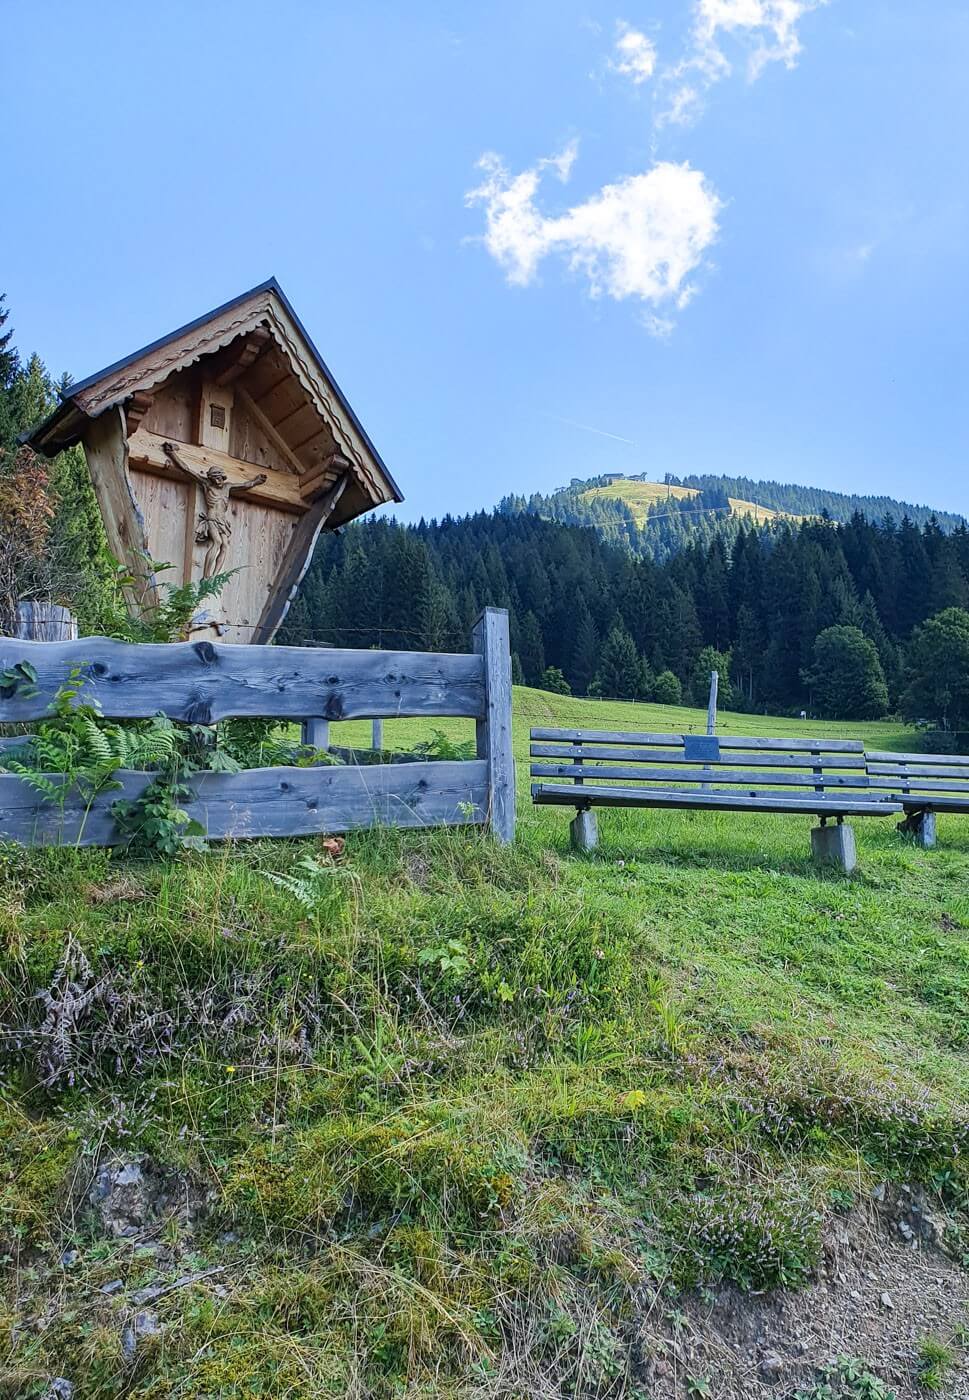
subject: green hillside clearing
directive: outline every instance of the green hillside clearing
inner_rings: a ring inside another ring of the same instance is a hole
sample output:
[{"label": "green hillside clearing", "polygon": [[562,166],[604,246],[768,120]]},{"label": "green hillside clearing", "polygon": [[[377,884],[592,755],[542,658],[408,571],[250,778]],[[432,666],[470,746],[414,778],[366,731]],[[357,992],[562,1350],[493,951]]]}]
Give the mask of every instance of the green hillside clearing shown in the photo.
[{"label": "green hillside clearing", "polygon": [[[682,500],[700,496],[700,491],[695,488],[669,485],[659,482],[641,481],[624,478],[602,486],[593,487],[582,493],[582,497],[591,499],[598,498],[623,501],[629,508],[637,523],[643,525],[651,508],[668,499]],[[777,510],[740,498],[728,497],[732,515],[750,517],[757,524],[780,519],[798,521],[806,517]]]}]

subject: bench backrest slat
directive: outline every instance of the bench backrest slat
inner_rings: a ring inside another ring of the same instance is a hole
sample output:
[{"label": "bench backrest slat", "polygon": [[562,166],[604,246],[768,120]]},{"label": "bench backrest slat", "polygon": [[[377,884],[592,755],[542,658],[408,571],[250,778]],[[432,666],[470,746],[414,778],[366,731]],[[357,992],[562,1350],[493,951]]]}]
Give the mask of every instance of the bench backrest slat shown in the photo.
[{"label": "bench backrest slat", "polygon": [[869,764],[886,763],[898,766],[912,764],[936,767],[948,765],[969,768],[969,755],[893,752],[895,751],[868,751],[866,755]]},{"label": "bench backrest slat", "polygon": [[969,778],[969,765],[964,767],[945,765],[930,766],[921,764],[893,764],[869,762],[867,766],[869,774],[890,777],[963,778]]},{"label": "bench backrest slat", "polygon": [[[556,744],[534,742],[531,747],[531,753],[534,758],[618,761],[624,763],[702,764],[710,761],[688,757],[681,749],[642,749],[586,744]],[[814,770],[819,766],[819,757],[787,750],[768,753],[730,751],[731,760],[752,767],[759,766]],[[823,768],[836,768],[865,770],[865,758],[863,753],[823,755]]]},{"label": "bench backrest slat", "polygon": [[925,805],[930,806],[932,796],[964,799],[969,810],[969,755],[910,753],[894,753],[890,751],[874,751],[867,754],[867,769],[872,787],[880,789],[888,795],[925,800]]},{"label": "bench backrest slat", "polygon": [[[685,739],[694,740],[707,736],[640,732],[532,728],[531,741],[538,742],[612,744],[658,747],[683,748]],[[812,753],[864,753],[864,746],[860,740],[840,740],[824,738],[769,738],[762,736],[714,736],[720,749]]]},{"label": "bench backrest slat", "polygon": [[872,776],[869,781],[870,786],[886,792],[897,792],[914,795],[936,793],[944,793],[964,796],[969,803],[969,783],[948,782],[940,780],[895,778]]},{"label": "bench backrest slat", "polygon": [[615,765],[552,764],[539,762],[532,764],[531,772],[534,777],[569,777],[591,781],[631,781],[653,785],[657,783],[692,784],[712,781],[718,784],[750,786],[783,785],[813,788],[817,786],[867,788],[870,782],[864,771],[828,773],[824,771],[787,772],[782,770],[738,770],[723,768],[719,764],[670,767],[663,767],[645,764],[638,767]]},{"label": "bench backrest slat", "polygon": [[601,792],[606,784],[629,783],[631,792],[665,788],[688,795],[692,790],[719,787],[747,790],[750,795],[787,792],[792,800],[810,793],[823,799],[845,789],[864,790],[871,787],[861,741],[750,736],[725,736],[536,728],[531,731],[532,778],[559,779],[575,788]]}]

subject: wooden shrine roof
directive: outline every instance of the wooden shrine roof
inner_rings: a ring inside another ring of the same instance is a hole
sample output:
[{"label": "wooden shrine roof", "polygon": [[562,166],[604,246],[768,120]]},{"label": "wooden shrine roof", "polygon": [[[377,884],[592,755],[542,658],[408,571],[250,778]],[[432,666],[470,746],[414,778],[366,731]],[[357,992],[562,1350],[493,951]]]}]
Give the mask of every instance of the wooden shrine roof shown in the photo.
[{"label": "wooden shrine roof", "polygon": [[89,422],[117,404],[126,412],[129,435],[133,435],[154,393],[168,381],[202,361],[218,383],[232,384],[245,395],[249,408],[304,482],[323,471],[327,458],[337,452],[350,466],[356,489],[347,493],[342,522],[382,503],[403,500],[399,488],[275,278],[270,279],[69,387],[58,407],[23,437],[38,452],[51,456],[84,438]]}]

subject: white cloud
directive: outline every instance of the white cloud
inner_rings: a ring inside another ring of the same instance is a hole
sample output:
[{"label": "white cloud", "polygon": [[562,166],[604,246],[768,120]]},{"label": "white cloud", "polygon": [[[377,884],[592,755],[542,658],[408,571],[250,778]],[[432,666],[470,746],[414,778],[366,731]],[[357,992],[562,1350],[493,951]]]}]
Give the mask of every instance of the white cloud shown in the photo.
[{"label": "white cloud", "polygon": [[651,77],[656,67],[657,53],[654,43],[643,33],[634,29],[624,21],[619,21],[617,25],[618,35],[615,46],[615,56],[611,61],[609,67],[615,72],[629,77],[635,85],[640,85]]},{"label": "white cloud", "polygon": [[807,14],[827,4],[829,0],[694,0],[690,53],[684,59],[664,72],[663,81],[672,92],[666,107],[659,115],[658,124],[674,123],[689,124],[700,113],[704,91],[732,73],[733,66],[723,47],[724,39],[738,41],[747,51],[747,81],[755,81],[770,63],[781,62],[788,68],[794,68],[802,48],[798,32],[799,21]]},{"label": "white cloud", "polygon": [[632,298],[644,304],[650,330],[667,335],[673,324],[667,312],[684,308],[696,289],[690,279],[701,265],[707,250],[716,240],[721,201],[702,173],[686,164],[659,162],[643,173],[624,177],[557,215],[546,215],[535,202],[544,169],[570,170],[576,151],[569,147],[566,158],[545,159],[515,176],[495,153],[484,156],[478,164],[484,175],[482,183],[467,195],[468,204],[483,204],[486,218],[485,247],[504,270],[509,283],[524,286],[532,282],[543,259],[557,252],[572,271],[584,277],[591,295],[620,301]]},{"label": "white cloud", "polygon": [[824,4],[827,0],[697,0],[694,32],[698,48],[703,53],[711,55],[716,66],[727,61],[717,47],[719,33],[749,38],[752,45],[748,58],[748,78],[755,80],[769,62],[781,61],[789,68],[794,67],[801,48],[796,26],[804,15]]}]

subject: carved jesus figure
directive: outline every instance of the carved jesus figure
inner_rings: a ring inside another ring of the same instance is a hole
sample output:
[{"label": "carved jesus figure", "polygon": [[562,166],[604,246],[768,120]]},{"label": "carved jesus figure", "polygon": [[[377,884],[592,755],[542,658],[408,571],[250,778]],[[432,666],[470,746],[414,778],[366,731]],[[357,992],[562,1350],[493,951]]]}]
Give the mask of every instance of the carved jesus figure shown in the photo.
[{"label": "carved jesus figure", "polygon": [[190,466],[171,443],[165,442],[162,449],[175,466],[200,485],[204,493],[205,511],[199,517],[199,523],[195,536],[196,543],[208,545],[204,559],[202,577],[208,579],[221,572],[226,561],[232,528],[229,512],[230,495],[250,489],[265,482],[267,478],[265,474],[258,474],[249,480],[230,486],[227,475],[221,468],[214,466],[204,473]]}]

